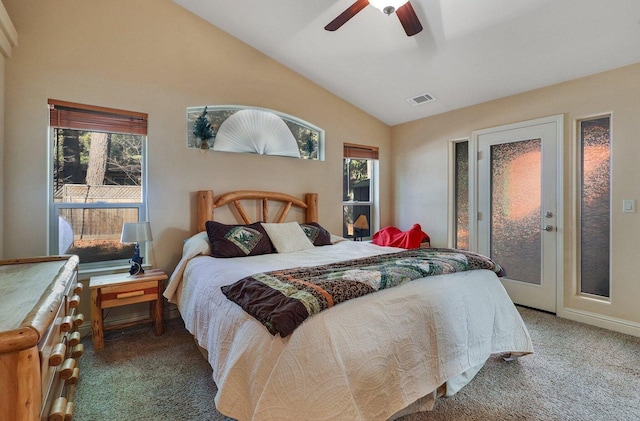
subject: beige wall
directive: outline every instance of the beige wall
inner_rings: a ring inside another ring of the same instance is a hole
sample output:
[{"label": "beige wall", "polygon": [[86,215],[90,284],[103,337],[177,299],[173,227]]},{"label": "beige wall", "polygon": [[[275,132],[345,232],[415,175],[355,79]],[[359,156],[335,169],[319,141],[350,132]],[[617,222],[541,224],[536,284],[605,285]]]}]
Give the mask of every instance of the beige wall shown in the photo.
[{"label": "beige wall", "polygon": [[2,223],[4,211],[4,169],[5,167],[4,162],[5,152],[4,154],[5,133],[4,110],[5,106],[4,93],[5,89],[4,85],[5,63],[5,59],[4,55],[0,54],[0,259],[4,259],[4,223]]},{"label": "beige wall", "polygon": [[[447,246],[447,204],[448,146],[450,139],[471,138],[471,131],[558,114],[564,114],[564,253],[563,308],[559,309],[560,315],[640,335],[640,307],[637,303],[640,292],[640,276],[636,267],[639,254],[640,213],[622,213],[622,199],[640,199],[640,166],[637,161],[640,153],[640,63],[615,70],[506,98],[466,108],[393,127],[392,138],[394,210],[394,222],[405,229],[417,221],[431,237],[433,246]],[[575,120],[596,115],[612,112],[612,205],[611,302],[607,303],[578,296],[576,282],[576,231],[575,156]]]},{"label": "beige wall", "polygon": [[1,0],[0,2],[0,260],[4,255],[4,223],[2,223],[4,211],[4,175],[5,171],[4,160],[5,154],[4,150],[5,138],[5,67],[6,59],[11,56],[12,47],[17,44],[17,33],[13,24]]},{"label": "beige wall", "polygon": [[[297,195],[312,191],[319,192],[319,222],[335,233],[341,233],[342,143],[349,142],[380,146],[381,195],[388,198],[390,185],[389,153],[391,128],[167,0],[87,0],[3,0],[20,36],[20,43],[6,66],[7,127],[5,146],[6,157],[5,200],[5,254],[10,257],[46,254],[47,247],[47,98],[56,99],[149,113],[149,215],[154,236],[153,251],[156,266],[171,272],[179,259],[183,241],[195,228],[194,191],[212,188],[217,193],[238,189],[257,189],[283,191]],[[193,150],[186,147],[186,107],[217,104],[241,104],[273,109],[301,118],[326,130],[326,160],[322,162],[275,157]],[[380,223],[390,225],[390,200],[383,200]]]}]

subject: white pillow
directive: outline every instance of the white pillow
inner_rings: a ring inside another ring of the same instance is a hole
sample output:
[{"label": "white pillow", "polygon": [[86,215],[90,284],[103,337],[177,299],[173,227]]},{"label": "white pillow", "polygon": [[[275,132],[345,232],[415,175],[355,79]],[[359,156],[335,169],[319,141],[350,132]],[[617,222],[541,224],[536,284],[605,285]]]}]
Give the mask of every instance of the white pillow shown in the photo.
[{"label": "white pillow", "polygon": [[206,231],[203,231],[199,233],[194,235],[185,241],[183,247],[183,257],[192,258],[198,255],[211,255],[211,251],[210,244]]},{"label": "white pillow", "polygon": [[298,223],[296,222],[292,222],[288,223],[261,223],[267,233],[271,241],[278,253],[286,253],[314,248],[314,246]]},{"label": "white pillow", "polygon": [[335,244],[342,241],[348,241],[346,238],[332,234],[330,240],[332,244]]}]

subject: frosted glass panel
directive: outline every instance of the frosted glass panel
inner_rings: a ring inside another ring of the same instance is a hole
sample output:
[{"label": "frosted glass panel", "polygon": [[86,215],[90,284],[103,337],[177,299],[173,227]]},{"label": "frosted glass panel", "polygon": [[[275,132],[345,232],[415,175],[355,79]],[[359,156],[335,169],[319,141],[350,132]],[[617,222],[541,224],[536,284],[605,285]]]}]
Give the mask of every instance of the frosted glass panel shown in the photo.
[{"label": "frosted glass panel", "polygon": [[507,278],[529,283],[540,284],[541,278],[541,139],[528,140],[501,144],[491,146],[491,257],[504,267],[507,273]]},{"label": "frosted glass panel", "polygon": [[582,153],[581,229],[581,292],[607,297],[610,293],[609,272],[609,259],[610,243],[609,239],[610,223],[610,121],[609,117],[580,122],[580,134]]},{"label": "frosted glass panel", "polygon": [[455,230],[456,234],[454,247],[458,249],[469,250],[469,218],[468,177],[469,168],[468,153],[468,142],[464,142],[459,142],[455,144],[455,212],[456,216],[455,225]]}]

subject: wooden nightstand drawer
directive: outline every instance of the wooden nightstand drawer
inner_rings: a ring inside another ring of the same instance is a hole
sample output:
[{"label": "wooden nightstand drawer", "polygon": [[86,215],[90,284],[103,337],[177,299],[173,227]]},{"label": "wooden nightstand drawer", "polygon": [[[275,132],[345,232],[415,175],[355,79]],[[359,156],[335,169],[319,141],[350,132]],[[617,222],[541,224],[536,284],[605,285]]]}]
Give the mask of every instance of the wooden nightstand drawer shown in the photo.
[{"label": "wooden nightstand drawer", "polygon": [[140,302],[152,301],[158,299],[158,281],[148,281],[146,282],[139,282],[117,286],[107,287],[103,287],[100,289],[101,297],[101,305],[102,309],[124,305],[133,304]]}]

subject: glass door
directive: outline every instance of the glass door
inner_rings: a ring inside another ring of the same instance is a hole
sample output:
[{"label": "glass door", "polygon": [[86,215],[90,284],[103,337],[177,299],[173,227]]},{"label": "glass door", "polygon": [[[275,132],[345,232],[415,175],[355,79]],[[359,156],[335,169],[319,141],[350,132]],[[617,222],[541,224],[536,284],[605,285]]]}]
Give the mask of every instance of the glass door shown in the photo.
[{"label": "glass door", "polygon": [[485,130],[478,133],[478,249],[480,253],[490,256],[506,269],[507,276],[501,279],[510,296],[515,303],[552,312],[556,312],[557,267],[561,262],[558,255],[558,231],[559,221],[557,213],[559,208],[557,197],[558,127],[559,121],[543,122],[535,121]]}]

